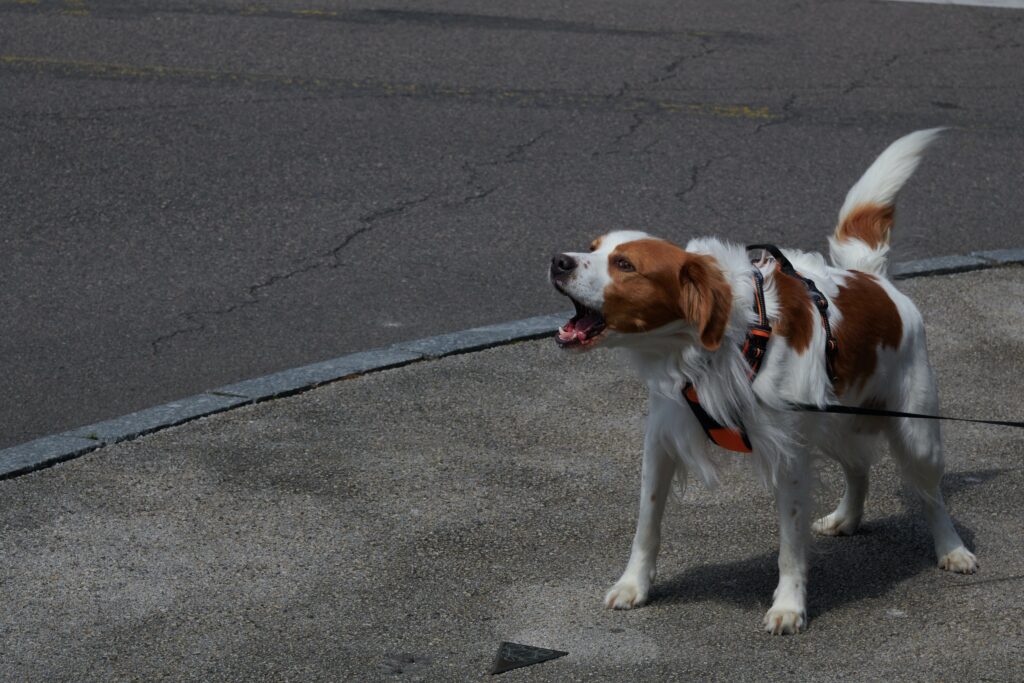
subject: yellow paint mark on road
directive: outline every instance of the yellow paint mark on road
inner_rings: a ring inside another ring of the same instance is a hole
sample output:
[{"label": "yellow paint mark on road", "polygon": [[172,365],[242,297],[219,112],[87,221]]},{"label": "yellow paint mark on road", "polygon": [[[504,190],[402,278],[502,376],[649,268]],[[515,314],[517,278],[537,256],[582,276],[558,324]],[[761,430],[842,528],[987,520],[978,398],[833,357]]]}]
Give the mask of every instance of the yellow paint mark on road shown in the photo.
[{"label": "yellow paint mark on road", "polygon": [[0,54],[0,66],[34,69],[66,75],[105,78],[126,78],[159,80],[176,78],[208,82],[228,82],[253,85],[274,85],[310,91],[384,97],[406,97],[428,99],[451,98],[470,101],[528,107],[581,109],[638,112],[689,114],[739,119],[770,120],[779,117],[766,107],[743,104],[727,104],[684,102],[640,97],[617,97],[561,91],[508,89],[498,90],[474,87],[393,82],[369,79],[359,81],[340,78],[308,77],[269,73],[247,72],[158,65],[140,65]]},{"label": "yellow paint mark on road", "polygon": [[309,17],[335,17],[339,16],[339,12],[319,9],[303,9],[299,10],[292,10],[290,14]]},{"label": "yellow paint mark on road", "polygon": [[72,16],[88,16],[90,13],[84,0],[63,0],[64,9],[59,12],[63,15]]}]

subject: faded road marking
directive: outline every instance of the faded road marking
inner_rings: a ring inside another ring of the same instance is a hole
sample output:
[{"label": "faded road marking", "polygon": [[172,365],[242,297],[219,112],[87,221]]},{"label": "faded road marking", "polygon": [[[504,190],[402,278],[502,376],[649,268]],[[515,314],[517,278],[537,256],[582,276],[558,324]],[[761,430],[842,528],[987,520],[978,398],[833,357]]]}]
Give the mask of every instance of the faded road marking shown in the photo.
[{"label": "faded road marking", "polygon": [[0,54],[0,66],[12,69],[26,69],[68,77],[155,80],[172,79],[202,82],[291,88],[307,92],[384,98],[399,97],[430,100],[453,99],[518,107],[688,114],[732,118],[767,120],[781,118],[766,107],[741,104],[686,102],[657,98],[631,97],[578,93],[556,90],[492,89],[476,87],[392,82],[369,79],[357,80],[232,71],[158,65],[138,65]]},{"label": "faded road marking", "polygon": [[[403,9],[377,8],[333,10],[311,7],[273,8],[262,5],[247,5],[232,7],[214,3],[188,4],[166,0],[140,3],[135,0],[104,0],[95,7],[95,14],[106,17],[135,17],[145,15],[184,15],[327,21],[359,25],[379,25],[402,24],[439,29],[452,29],[571,33],[636,38],[668,38],[695,34],[691,31],[653,30],[592,24],[573,21],[507,15]],[[61,9],[62,0],[0,0],[0,8],[32,12],[37,14],[68,13]],[[729,33],[732,38],[743,37],[736,33]]]},{"label": "faded road marking", "polygon": [[62,14],[74,16],[88,16],[90,12],[85,3],[84,0],[64,0],[63,4],[64,9],[60,10]]}]

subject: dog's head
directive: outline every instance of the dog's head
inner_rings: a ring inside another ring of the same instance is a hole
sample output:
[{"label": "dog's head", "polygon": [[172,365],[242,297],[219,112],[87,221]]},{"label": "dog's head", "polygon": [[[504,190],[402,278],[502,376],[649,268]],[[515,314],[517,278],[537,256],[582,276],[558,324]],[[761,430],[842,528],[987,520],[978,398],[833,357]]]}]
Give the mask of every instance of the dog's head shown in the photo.
[{"label": "dog's head", "polygon": [[555,288],[573,302],[577,313],[558,331],[557,342],[564,348],[590,348],[606,338],[626,344],[652,334],[691,334],[705,349],[714,350],[720,346],[731,311],[731,289],[716,260],[710,256],[688,252],[668,242],[634,231],[620,231],[607,234],[593,241],[589,252],[568,252],[555,255],[551,262],[550,279]]}]

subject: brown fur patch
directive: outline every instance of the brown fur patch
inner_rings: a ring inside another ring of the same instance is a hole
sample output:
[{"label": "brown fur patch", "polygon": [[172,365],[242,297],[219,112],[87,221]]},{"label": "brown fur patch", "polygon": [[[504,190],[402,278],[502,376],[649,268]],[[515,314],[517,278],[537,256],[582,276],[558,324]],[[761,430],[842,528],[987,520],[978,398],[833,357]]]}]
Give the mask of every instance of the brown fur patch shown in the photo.
[{"label": "brown fur patch", "polygon": [[591,252],[597,251],[599,249],[603,239],[603,235],[593,240],[589,248]]},{"label": "brown fur patch", "polygon": [[[721,344],[731,309],[732,295],[731,289],[715,259],[709,256],[691,253],[669,243],[651,238],[622,243],[608,257],[608,267],[612,283],[605,288],[603,314],[609,328],[621,332],[643,332],[652,330],[679,319],[691,321],[697,325],[701,343],[712,351]],[[632,266],[632,270],[623,270],[618,264],[624,257]]]},{"label": "brown fur patch", "polygon": [[871,248],[876,249],[890,241],[890,233],[894,219],[894,207],[874,204],[864,204],[856,207],[836,229],[835,236],[840,241],[845,241],[851,239],[859,239]]},{"label": "brown fur patch", "polygon": [[835,360],[835,371],[837,376],[836,393],[840,395],[857,384],[863,385],[876,369],[878,346],[895,349],[899,346],[903,333],[902,321],[895,303],[873,276],[852,270],[844,285],[840,287],[834,302],[842,317],[834,331],[838,347]]},{"label": "brown fur patch", "polygon": [[798,353],[802,353],[809,348],[813,335],[814,326],[816,322],[813,311],[814,306],[805,284],[793,277],[783,274],[778,268],[773,275],[779,306],[779,320],[774,326],[775,332],[787,338],[790,346]]}]

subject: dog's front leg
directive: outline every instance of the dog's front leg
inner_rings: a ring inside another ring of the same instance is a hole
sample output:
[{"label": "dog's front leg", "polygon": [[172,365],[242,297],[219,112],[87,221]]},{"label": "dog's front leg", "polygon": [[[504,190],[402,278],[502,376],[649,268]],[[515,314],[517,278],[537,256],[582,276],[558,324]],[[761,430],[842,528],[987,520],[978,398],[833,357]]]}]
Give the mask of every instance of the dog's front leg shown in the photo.
[{"label": "dog's front leg", "polygon": [[637,525],[629,561],[622,576],[605,596],[605,605],[610,608],[625,609],[641,606],[647,601],[648,593],[656,572],[656,559],[660,546],[660,529],[662,517],[676,465],[675,461],[658,442],[658,438],[649,432],[645,438],[641,483],[640,507]]},{"label": "dog's front leg", "polygon": [[776,499],[778,510],[780,541],[779,564],[780,577],[774,596],[773,604],[764,617],[764,629],[775,635],[798,633],[806,624],[807,545],[809,534],[809,518],[810,514],[808,461],[802,452],[793,456],[791,461],[782,466],[776,488]]}]

